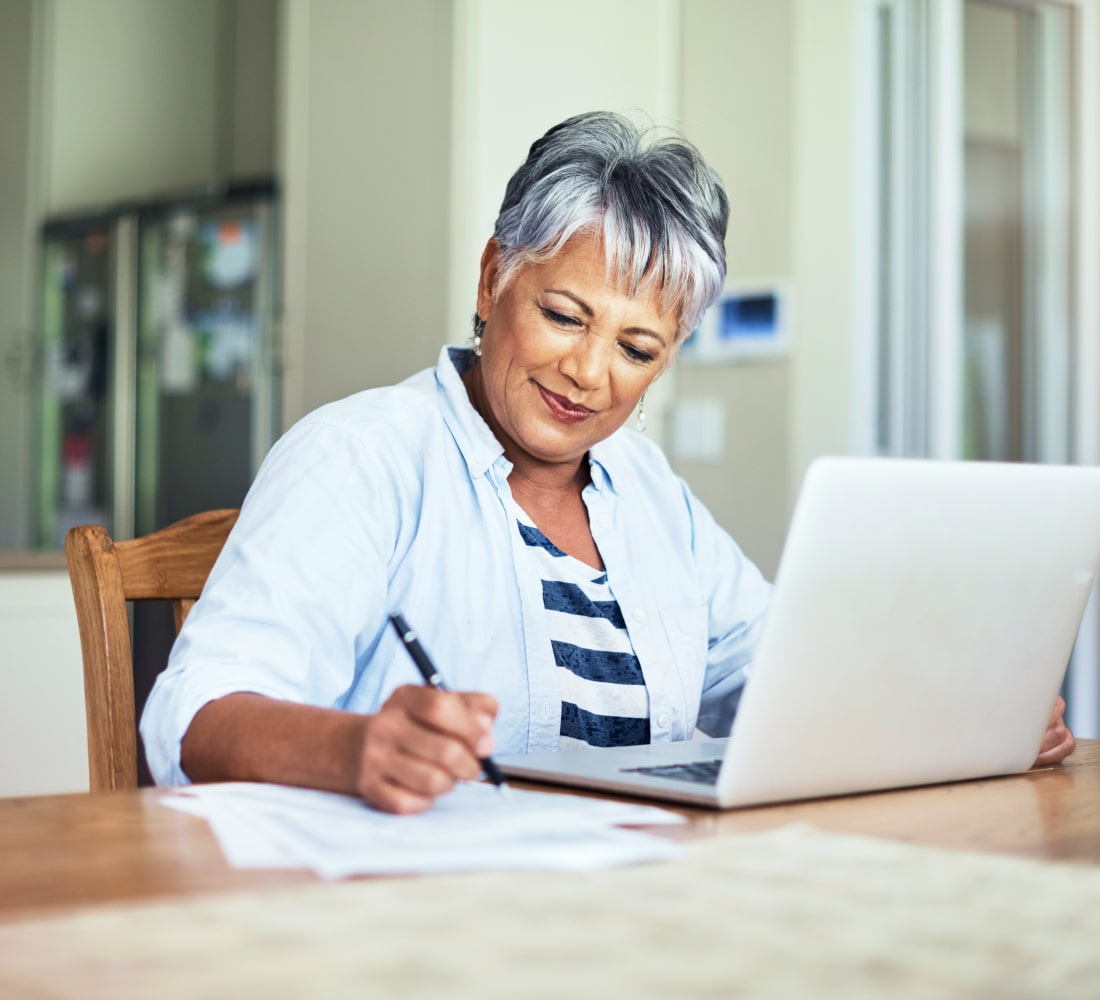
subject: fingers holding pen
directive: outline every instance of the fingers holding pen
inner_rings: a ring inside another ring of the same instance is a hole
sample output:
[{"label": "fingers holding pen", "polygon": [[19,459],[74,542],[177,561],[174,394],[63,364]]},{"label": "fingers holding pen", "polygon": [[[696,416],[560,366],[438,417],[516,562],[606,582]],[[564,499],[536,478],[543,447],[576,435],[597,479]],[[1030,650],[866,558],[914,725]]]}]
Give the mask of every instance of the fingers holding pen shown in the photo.
[{"label": "fingers holding pen", "polygon": [[488,695],[442,691],[428,687],[410,685],[396,689],[377,714],[364,718],[360,750],[357,787],[364,800],[380,809],[401,813],[424,811],[439,796],[451,790],[458,781],[477,779],[482,769],[479,758],[486,756],[492,749],[491,727],[497,711],[496,701]]},{"label": "fingers holding pen", "polygon": [[498,703],[492,696],[478,692],[458,692],[457,696],[478,722],[481,732],[474,745],[474,751],[479,758],[486,758],[494,751],[492,728],[498,709]]}]

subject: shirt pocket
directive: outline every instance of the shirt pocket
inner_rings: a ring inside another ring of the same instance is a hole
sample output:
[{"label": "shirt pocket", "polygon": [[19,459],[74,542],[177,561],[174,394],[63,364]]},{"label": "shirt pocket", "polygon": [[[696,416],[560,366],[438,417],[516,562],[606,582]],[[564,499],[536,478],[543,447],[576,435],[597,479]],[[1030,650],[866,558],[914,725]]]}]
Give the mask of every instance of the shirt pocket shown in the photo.
[{"label": "shirt pocket", "polygon": [[683,738],[689,738],[693,733],[698,715],[707,662],[708,640],[708,609],[704,604],[663,609],[659,612],[668,645],[671,652],[673,668],[681,686],[686,724]]}]

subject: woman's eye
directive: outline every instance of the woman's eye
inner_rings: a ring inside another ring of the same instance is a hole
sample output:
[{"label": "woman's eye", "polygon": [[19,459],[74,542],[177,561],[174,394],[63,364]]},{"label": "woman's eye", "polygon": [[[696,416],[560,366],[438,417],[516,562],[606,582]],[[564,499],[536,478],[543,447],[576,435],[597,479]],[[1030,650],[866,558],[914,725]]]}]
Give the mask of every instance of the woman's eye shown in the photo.
[{"label": "woman's eye", "polygon": [[579,325],[579,321],[573,317],[558,312],[549,308],[543,307],[542,311],[545,317],[554,324],[561,326],[575,326]]},{"label": "woman's eye", "polygon": [[633,361],[645,364],[651,362],[653,359],[652,355],[632,345],[624,343],[622,346],[625,354]]}]

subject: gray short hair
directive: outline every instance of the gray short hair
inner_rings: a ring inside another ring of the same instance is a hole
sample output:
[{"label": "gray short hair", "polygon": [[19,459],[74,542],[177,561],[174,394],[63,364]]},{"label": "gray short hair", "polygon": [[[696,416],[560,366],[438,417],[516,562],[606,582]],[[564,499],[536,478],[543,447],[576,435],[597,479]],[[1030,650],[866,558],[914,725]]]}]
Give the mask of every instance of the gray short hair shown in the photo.
[{"label": "gray short hair", "polygon": [[594,111],[571,118],[554,127],[533,143],[526,160],[510,179],[493,234],[499,246],[498,294],[506,287],[521,265],[550,260],[572,236],[587,231],[603,237],[609,281],[632,297],[653,286],[663,307],[678,312],[677,343],[687,336],[722,291],[726,270],[724,240],[728,218],[728,200],[721,180],[692,145],[681,137],[640,129],[621,114]]}]

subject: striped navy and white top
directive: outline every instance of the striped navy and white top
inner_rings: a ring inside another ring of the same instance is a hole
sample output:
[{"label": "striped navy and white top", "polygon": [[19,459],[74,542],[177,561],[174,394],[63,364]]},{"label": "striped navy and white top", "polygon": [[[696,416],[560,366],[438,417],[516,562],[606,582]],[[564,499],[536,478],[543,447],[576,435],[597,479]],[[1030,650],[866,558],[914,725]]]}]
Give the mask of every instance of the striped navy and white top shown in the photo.
[{"label": "striped navy and white top", "polygon": [[520,519],[516,522],[542,584],[543,602],[562,694],[560,746],[612,746],[650,743],[649,700],[641,668],[627,633],[622,612],[609,587],[607,575],[560,550],[533,524]]}]

